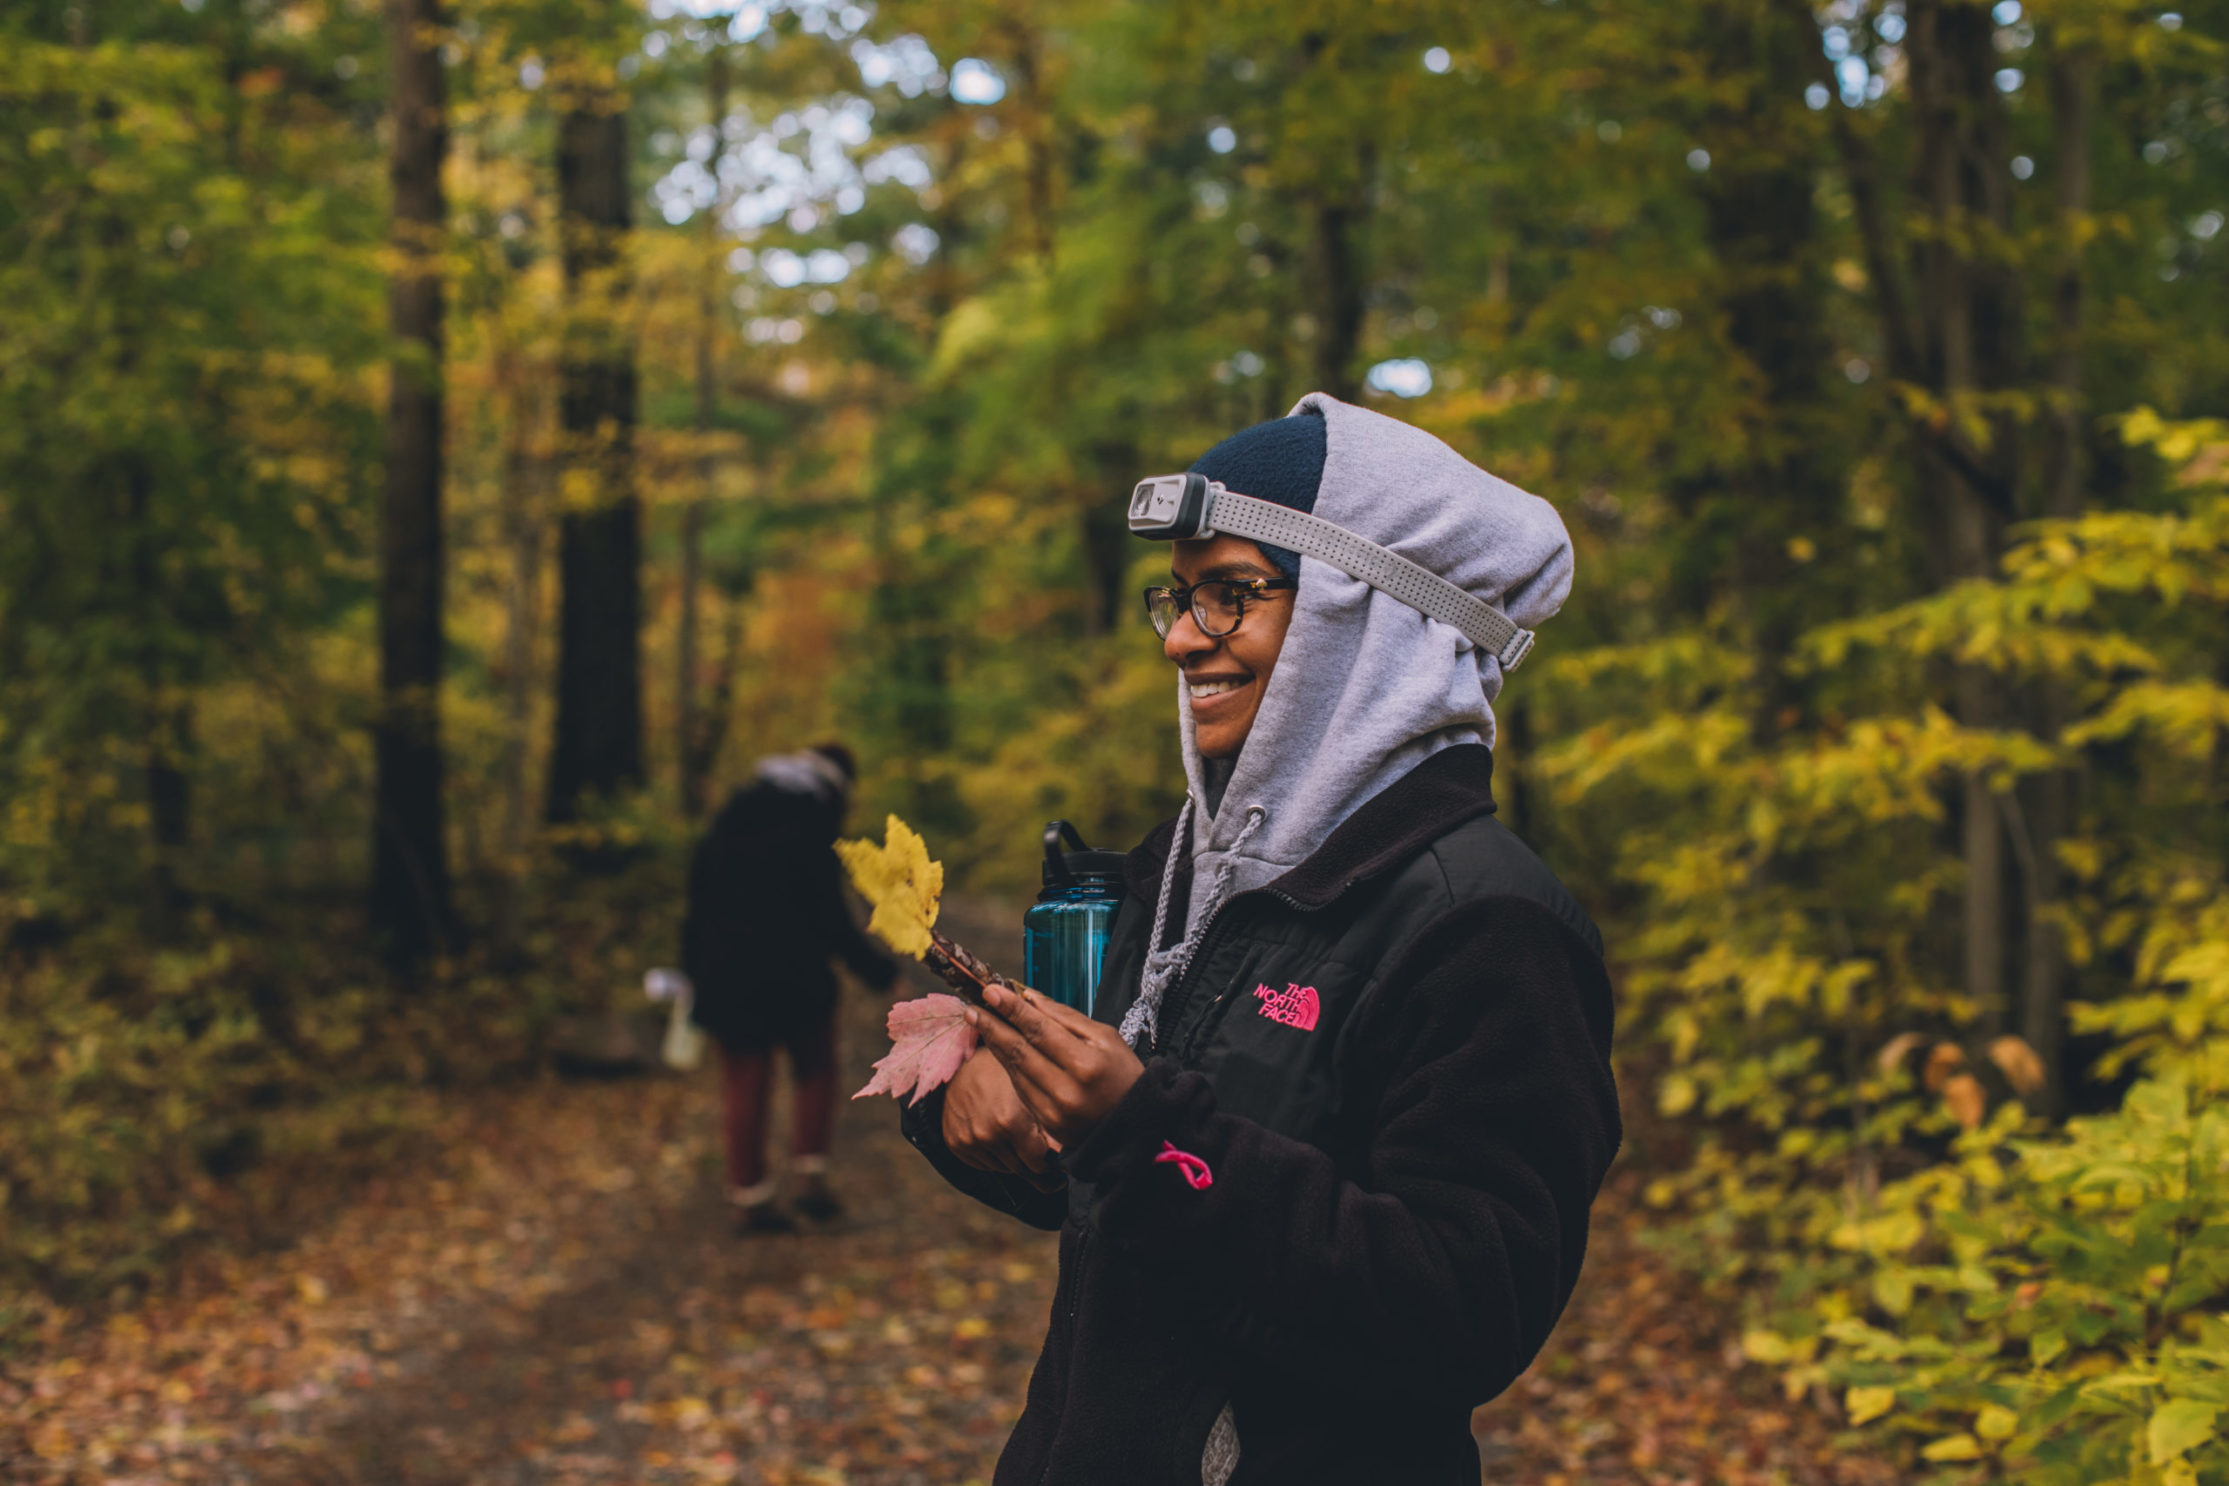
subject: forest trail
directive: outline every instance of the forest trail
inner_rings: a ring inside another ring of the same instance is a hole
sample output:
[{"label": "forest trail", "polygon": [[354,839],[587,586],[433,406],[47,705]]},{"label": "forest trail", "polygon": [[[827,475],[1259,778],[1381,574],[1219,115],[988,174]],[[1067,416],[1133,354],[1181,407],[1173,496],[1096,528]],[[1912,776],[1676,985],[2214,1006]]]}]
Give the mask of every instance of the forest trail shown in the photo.
[{"label": "forest trail", "polygon": [[[835,1175],[851,1212],[829,1232],[734,1238],[718,1190],[715,1077],[709,1067],[688,1078],[540,1083],[459,1096],[436,1133],[447,1169],[369,1183],[284,1254],[204,1264],[180,1293],[90,1326],[51,1328],[35,1353],[5,1359],[0,1471],[9,1481],[374,1486],[711,1482],[934,1486],[986,1480],[1020,1402],[1054,1283],[1053,1242],[950,1193],[901,1140],[887,1099],[844,1106]],[[1634,1245],[1631,1171],[1613,1178],[1580,1294],[1540,1363],[1475,1422],[1488,1481],[1872,1485],[1887,1475],[1830,1449],[1831,1429],[1810,1407],[1786,1405],[1761,1372],[1740,1369],[1713,1315]],[[881,1049],[880,1002],[855,994],[848,1002],[844,1075],[856,1089]]]}]

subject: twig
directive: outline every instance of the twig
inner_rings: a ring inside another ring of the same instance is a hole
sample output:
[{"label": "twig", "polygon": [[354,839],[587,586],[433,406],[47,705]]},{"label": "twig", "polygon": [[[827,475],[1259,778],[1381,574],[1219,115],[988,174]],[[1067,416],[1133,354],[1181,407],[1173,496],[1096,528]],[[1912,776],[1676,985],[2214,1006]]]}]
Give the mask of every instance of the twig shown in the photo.
[{"label": "twig", "polygon": [[1013,983],[993,970],[970,951],[942,933],[932,930],[930,947],[923,956],[923,962],[931,972],[967,1000],[979,1005],[984,1003],[984,989],[991,984],[1014,989]]}]

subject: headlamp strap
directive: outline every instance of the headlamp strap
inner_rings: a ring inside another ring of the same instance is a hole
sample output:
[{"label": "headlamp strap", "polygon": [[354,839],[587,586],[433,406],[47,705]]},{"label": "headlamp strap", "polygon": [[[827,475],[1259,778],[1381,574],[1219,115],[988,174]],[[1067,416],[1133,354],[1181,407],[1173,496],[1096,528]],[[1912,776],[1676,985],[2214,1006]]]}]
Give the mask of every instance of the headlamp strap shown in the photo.
[{"label": "headlamp strap", "polygon": [[1290,549],[1315,557],[1432,618],[1450,625],[1497,658],[1505,671],[1514,670],[1531,650],[1535,637],[1489,604],[1411,560],[1322,518],[1212,485],[1199,536],[1205,539],[1219,532]]}]

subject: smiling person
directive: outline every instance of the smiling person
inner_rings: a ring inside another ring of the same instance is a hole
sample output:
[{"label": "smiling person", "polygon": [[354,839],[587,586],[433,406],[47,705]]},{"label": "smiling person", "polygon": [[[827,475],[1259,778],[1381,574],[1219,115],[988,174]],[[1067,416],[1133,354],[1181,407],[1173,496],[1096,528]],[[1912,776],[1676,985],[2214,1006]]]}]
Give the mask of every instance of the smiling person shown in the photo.
[{"label": "smiling person", "polygon": [[1145,481],[1132,496],[1132,530],[1173,544],[1171,582],[1147,591],[1147,608],[1178,678],[1186,806],[1129,855],[1127,896],[1112,927],[1098,1022],[1031,992],[993,991],[975,1018],[984,1044],[945,1090],[907,1111],[906,1134],[955,1186],[1035,1226],[1061,1229],[1060,1276],[1048,1337],[995,1480],[1077,1486],[1477,1483],[1470,1415],[1527,1367],[1568,1301],[1584,1255],[1589,1209],[1621,1136],[1610,1066],[1611,1002],[1597,931],[1551,873],[1492,817],[1493,698],[1571,586],[1571,545],[1554,510],[1400,422],[1315,393],[1290,415],[1226,439],[1184,475]]}]

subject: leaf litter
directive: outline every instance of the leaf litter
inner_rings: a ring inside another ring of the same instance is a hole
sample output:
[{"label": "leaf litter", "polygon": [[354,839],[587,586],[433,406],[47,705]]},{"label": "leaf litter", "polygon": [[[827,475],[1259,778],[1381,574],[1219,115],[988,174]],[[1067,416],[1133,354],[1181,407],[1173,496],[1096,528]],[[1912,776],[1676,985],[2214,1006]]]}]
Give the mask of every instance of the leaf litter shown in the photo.
[{"label": "leaf litter", "polygon": [[[153,1298],[100,1313],[48,1311],[16,1324],[0,1357],[0,1479],[30,1483],[297,1483],[562,1486],[726,1482],[768,1486],[929,1486],[986,1481],[1020,1404],[1054,1287],[1054,1241],[953,1194],[899,1136],[887,1105],[844,1108],[834,1174],[852,1214],[831,1232],[736,1240],[718,1195],[715,1082],[709,1075],[633,1082],[537,1083],[452,1096],[434,1152],[334,1197],[324,1225],[264,1254],[202,1257]],[[1488,1477],[1569,1486],[1585,1483],[1883,1486],[1892,1478],[1817,1400],[1783,1398],[1769,1370],[1743,1364],[1730,1321],[1645,1246],[1639,1170],[1620,1169],[1604,1193],[1580,1290],[1540,1361],[1473,1422]],[[847,998],[846,1046],[873,1046],[880,1003]]]}]

